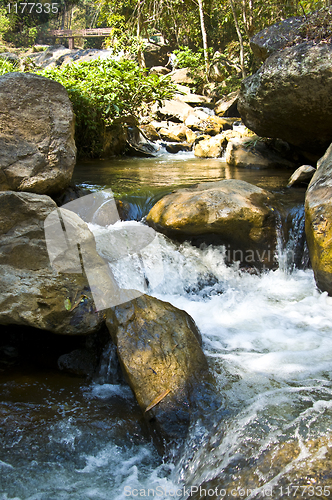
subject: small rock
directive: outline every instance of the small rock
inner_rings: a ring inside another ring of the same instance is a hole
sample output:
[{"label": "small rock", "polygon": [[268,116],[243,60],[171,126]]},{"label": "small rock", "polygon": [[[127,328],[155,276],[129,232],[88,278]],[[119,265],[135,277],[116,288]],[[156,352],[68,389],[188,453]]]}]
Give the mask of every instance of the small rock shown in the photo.
[{"label": "small rock", "polygon": [[244,168],[253,168],[257,169],[274,168],[294,168],[294,163],[282,157],[267,146],[263,141],[256,137],[246,137],[242,138],[236,138],[229,141],[226,150],[226,161],[229,165]]},{"label": "small rock", "polygon": [[220,99],[216,104],[214,110],[216,115],[219,116],[235,117],[239,117],[240,115],[237,109],[237,104],[239,92],[238,91],[230,94],[224,98]]},{"label": "small rock", "polygon": [[149,74],[165,75],[171,72],[170,71],[168,68],[167,68],[163,66],[154,66],[156,67],[152,67],[149,72],[151,73]]},{"label": "small rock", "polygon": [[310,180],[314,174],[316,170],[315,168],[310,165],[303,165],[297,169],[292,175],[289,180],[287,186],[288,187],[304,184],[308,184]]},{"label": "small rock", "polygon": [[171,120],[179,122],[184,122],[187,117],[193,110],[193,108],[187,104],[179,100],[174,99],[170,100],[164,100],[161,107],[157,103],[152,106],[152,113],[157,114],[158,118]]},{"label": "small rock", "polygon": [[170,75],[172,82],[178,84],[187,84],[191,85],[195,84],[195,80],[192,76],[192,71],[188,68],[180,68],[182,69],[177,69],[173,71]]},{"label": "small rock", "polygon": [[181,142],[181,139],[171,131],[173,130],[169,128],[168,129],[162,128],[159,130],[159,134],[162,139],[167,141],[170,142]]},{"label": "small rock", "polygon": [[199,141],[195,147],[194,152],[195,156],[199,157],[208,158],[216,158],[221,156],[227,145],[227,139],[223,134],[219,134],[209,139]]}]

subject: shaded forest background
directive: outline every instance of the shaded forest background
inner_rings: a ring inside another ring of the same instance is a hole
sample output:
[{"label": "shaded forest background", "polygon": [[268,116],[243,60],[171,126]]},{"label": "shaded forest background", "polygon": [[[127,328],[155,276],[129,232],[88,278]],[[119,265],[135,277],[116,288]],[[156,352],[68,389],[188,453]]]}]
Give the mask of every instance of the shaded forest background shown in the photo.
[{"label": "shaded forest background", "polygon": [[11,44],[16,47],[31,47],[37,43],[52,43],[46,33],[51,29],[80,29],[100,27],[111,27],[112,31],[109,37],[101,39],[92,38],[79,41],[83,48],[112,48],[116,52],[123,51],[138,52],[146,40],[162,36],[171,50],[181,49],[187,51],[187,56],[192,58],[191,64],[204,62],[206,69],[213,54],[217,51],[226,55],[237,53],[244,77],[251,64],[249,44],[249,39],[256,33],[265,27],[291,16],[305,16],[314,11],[331,5],[331,0],[149,0],[58,0],[54,3],[42,2],[43,7],[40,14],[29,3],[22,14],[22,3],[18,3],[19,7],[15,9],[15,2],[0,0],[0,44]]}]

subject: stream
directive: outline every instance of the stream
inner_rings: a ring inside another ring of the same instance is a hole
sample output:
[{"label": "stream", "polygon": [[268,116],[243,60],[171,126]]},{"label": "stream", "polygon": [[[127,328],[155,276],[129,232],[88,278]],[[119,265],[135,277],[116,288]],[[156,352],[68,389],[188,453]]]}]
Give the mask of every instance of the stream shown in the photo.
[{"label": "stream", "polygon": [[[202,334],[203,348],[223,399],[223,407],[207,428],[202,421],[193,422],[180,458],[162,457],[158,455],[146,430],[141,413],[131,391],[119,376],[114,364],[114,350],[107,344],[98,371],[91,382],[50,368],[26,366],[7,368],[1,373],[0,428],[0,500],[122,500],[126,498],[198,499],[265,498],[329,498],[332,487],[331,378],[332,366],[332,297],[318,291],[303,248],[304,216],[303,212],[304,188],[285,189],[290,172],[286,170],[252,170],[229,168],[222,159],[199,160],[186,152],[152,159],[125,158],[78,164],[73,180],[81,186],[92,190],[111,188],[117,197],[130,204],[130,222],[119,223],[138,225],[156,201],[176,188],[201,182],[232,178],[245,180],[278,194],[286,216],[280,220],[277,270],[254,274],[242,271],[237,265],[225,266],[223,247],[194,247],[187,243],[180,245],[159,234],[155,238],[163,268],[162,279],[148,293],[187,311],[194,319]],[[113,273],[123,285],[135,283],[135,266],[113,263]],[[152,245],[145,257],[153,259],[157,248]],[[95,234],[103,230],[93,227]]]}]

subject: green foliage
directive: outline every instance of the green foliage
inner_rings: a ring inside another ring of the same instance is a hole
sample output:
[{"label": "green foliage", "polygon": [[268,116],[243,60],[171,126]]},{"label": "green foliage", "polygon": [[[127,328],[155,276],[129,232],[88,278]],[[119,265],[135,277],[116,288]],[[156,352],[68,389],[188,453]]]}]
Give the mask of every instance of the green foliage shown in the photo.
[{"label": "green foliage", "polygon": [[16,67],[17,65],[13,62],[6,58],[0,58],[0,76],[5,74],[11,72],[17,71]]},{"label": "green foliage", "polygon": [[180,48],[174,51],[175,56],[176,54],[177,60],[177,68],[189,68],[191,69],[204,68],[204,55],[202,49],[198,51],[194,51],[188,47],[180,46]]},{"label": "green foliage", "polygon": [[105,127],[112,124],[116,120],[122,120],[139,113],[140,108],[149,103],[172,97],[175,90],[168,77],[161,77],[157,75],[148,75],[138,67],[136,63],[127,60],[117,61],[96,59],[92,61],[68,65],[59,68],[44,70],[40,74],[61,83],[67,90],[73,105],[76,116],[76,144],[80,155],[87,157],[96,157],[102,153],[102,143]]},{"label": "green foliage", "polygon": [[3,37],[10,28],[10,21],[8,17],[7,10],[4,8],[0,8],[0,39],[1,41]]}]

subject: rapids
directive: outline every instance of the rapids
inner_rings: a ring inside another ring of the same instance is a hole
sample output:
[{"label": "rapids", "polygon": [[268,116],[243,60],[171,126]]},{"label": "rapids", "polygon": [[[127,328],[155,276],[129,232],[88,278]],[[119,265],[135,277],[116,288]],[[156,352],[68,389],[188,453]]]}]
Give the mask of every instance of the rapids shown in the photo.
[{"label": "rapids", "polygon": [[[306,256],[303,250],[303,210],[299,201],[304,192],[299,189],[287,207],[287,222],[280,220],[278,254],[280,269],[254,274],[243,271],[236,264],[226,267],[224,247],[193,247],[188,244],[175,244],[159,233],[154,241],[142,251],[143,267],[150,277],[148,293],[187,311],[194,319],[203,336],[203,347],[223,399],[223,406],[208,427],[201,421],[194,422],[180,459],[158,456],[147,433],[134,397],[114,367],[114,349],[107,345],[97,374],[91,383],[51,370],[23,369],[14,373],[5,371],[2,377],[0,452],[0,500],[122,500],[126,498],[229,498],[307,498],[328,498],[331,484],[332,298],[316,289],[312,271],[306,268]],[[140,219],[156,199],[176,186],[223,178],[230,174],[287,196],[283,187],[290,172],[272,172],[269,178],[266,171],[228,171],[224,163],[212,160],[208,170],[204,170],[205,163],[189,158],[173,161],[168,168],[165,158],[154,160],[157,172],[151,172],[152,160],[123,160],[110,172],[108,164],[100,162],[94,171],[84,163],[76,177],[94,189],[108,187],[138,205],[134,219]],[[141,260],[133,256],[110,264],[120,285],[144,289],[147,281],[140,278]],[[108,253],[99,235],[116,229],[89,225],[95,234],[100,255]],[[141,225],[145,221],[131,220],[116,225]],[[175,170],[179,177],[169,186]]]}]

